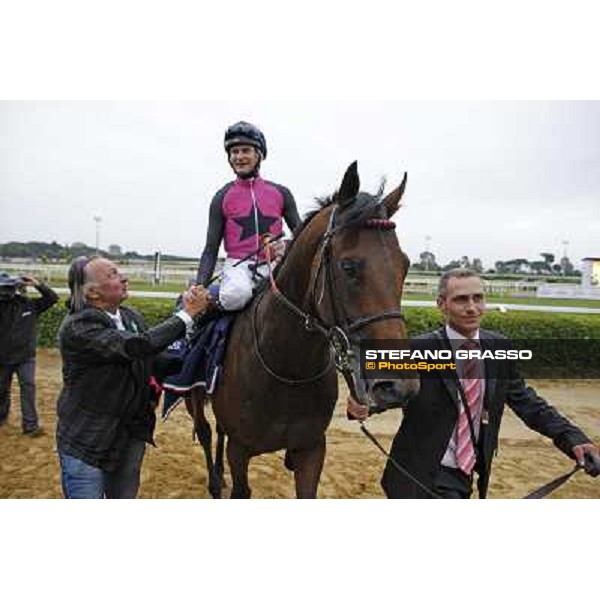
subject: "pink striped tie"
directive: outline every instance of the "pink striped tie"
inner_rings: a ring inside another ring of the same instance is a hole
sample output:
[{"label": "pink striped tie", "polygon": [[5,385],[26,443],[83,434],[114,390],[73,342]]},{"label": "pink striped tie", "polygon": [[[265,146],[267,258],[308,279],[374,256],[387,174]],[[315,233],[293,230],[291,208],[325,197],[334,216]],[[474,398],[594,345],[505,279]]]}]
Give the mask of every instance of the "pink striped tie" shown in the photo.
[{"label": "pink striped tie", "polygon": [[[475,450],[471,436],[467,413],[463,409],[458,418],[456,455],[458,467],[467,475],[471,474],[476,462],[476,457]],[[464,362],[463,375],[461,381],[471,416],[474,418],[482,389],[477,359],[469,359]],[[478,343],[468,339],[460,348],[464,350],[470,350],[479,349]]]}]

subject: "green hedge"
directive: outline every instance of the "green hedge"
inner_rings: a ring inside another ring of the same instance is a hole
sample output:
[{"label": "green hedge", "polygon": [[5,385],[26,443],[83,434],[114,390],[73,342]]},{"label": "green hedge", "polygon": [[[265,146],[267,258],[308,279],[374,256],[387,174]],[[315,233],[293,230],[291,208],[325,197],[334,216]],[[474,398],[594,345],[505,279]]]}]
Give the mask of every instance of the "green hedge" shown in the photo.
[{"label": "green hedge", "polygon": [[[533,360],[520,362],[519,366],[524,376],[544,378],[600,378],[600,316],[592,315],[512,311],[508,313],[491,312],[486,314],[482,322],[482,328],[498,331],[512,340],[514,348],[533,350]],[[407,323],[410,335],[416,335],[439,327],[443,322],[438,309],[415,308],[406,310]]]},{"label": "green hedge", "polygon": [[[600,339],[600,315],[571,314],[563,313],[545,313],[525,311],[512,311],[507,313],[490,312],[485,315],[482,321],[483,328],[500,332],[512,339]],[[439,310],[435,308],[406,308],[405,314],[410,335],[415,335],[429,331],[442,325],[443,319]]]},{"label": "green hedge", "polygon": [[[487,313],[483,319],[482,326],[502,333],[512,339],[600,339],[600,316],[573,314],[525,312],[511,312],[507,313]],[[56,347],[56,337],[59,326],[67,311],[62,300],[39,318],[38,329],[38,344],[45,347]],[[404,311],[410,336],[415,335],[438,328],[443,322],[440,312],[434,308],[408,308]],[[141,312],[149,326],[153,326],[168,317],[173,312],[174,304],[171,300],[134,298],[127,301],[128,305],[132,306]]]},{"label": "green hedge", "polygon": [[[525,375],[540,375],[540,368],[545,369],[543,375],[547,377],[569,376],[592,377],[600,377],[600,317],[595,315],[525,312],[514,312],[504,313],[490,312],[483,318],[482,327],[503,333],[519,346],[518,340],[525,340],[537,342],[541,340],[557,340],[556,344],[544,343],[542,355],[538,361],[540,353],[534,351],[536,362],[520,365]],[[405,313],[409,334],[412,336],[438,328],[443,322],[439,311],[434,308],[406,308]],[[38,342],[40,346],[53,347],[57,345],[57,333],[59,325],[67,312],[62,301],[40,317],[38,328]],[[172,300],[133,298],[127,302],[141,312],[149,326],[153,326],[166,318],[172,313],[174,306]],[[589,342],[573,343],[560,343],[560,340],[590,340]]]}]

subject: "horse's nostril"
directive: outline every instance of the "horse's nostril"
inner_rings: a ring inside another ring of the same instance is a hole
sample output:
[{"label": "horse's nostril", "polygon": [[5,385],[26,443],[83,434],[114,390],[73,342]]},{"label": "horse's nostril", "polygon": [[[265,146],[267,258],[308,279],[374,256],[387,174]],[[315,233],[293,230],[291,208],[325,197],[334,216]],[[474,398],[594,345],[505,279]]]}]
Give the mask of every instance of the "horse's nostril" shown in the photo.
[{"label": "horse's nostril", "polygon": [[380,408],[384,410],[391,408],[406,408],[409,401],[415,394],[413,389],[406,388],[401,381],[379,381],[373,385],[372,392],[372,396]]},{"label": "horse's nostril", "polygon": [[376,384],[376,387],[388,391],[393,390],[394,386],[394,382],[390,381],[383,381],[385,382],[380,382]]},{"label": "horse's nostril", "polygon": [[388,403],[394,399],[397,394],[395,389],[394,382],[390,381],[377,382],[373,387],[373,394],[378,402],[382,403]]}]

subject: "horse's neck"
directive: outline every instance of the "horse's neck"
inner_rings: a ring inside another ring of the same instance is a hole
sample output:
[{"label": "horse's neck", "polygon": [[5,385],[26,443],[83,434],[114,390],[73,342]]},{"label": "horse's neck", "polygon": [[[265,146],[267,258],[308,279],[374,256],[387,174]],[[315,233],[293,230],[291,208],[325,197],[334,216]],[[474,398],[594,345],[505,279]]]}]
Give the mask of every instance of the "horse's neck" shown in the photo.
[{"label": "horse's neck", "polygon": [[288,255],[277,276],[277,286],[284,295],[297,306],[309,309],[304,304],[308,296],[310,287],[312,283],[312,268],[314,259],[318,251],[323,232],[317,223],[314,227],[309,227],[310,231],[302,232],[299,239],[295,241]]},{"label": "horse's neck", "polygon": [[[293,347],[295,352],[302,352],[302,347],[306,346],[308,353],[313,354],[316,350],[320,355],[327,346],[325,339],[322,335],[306,329],[305,324],[301,316],[297,314],[279,298],[273,290],[267,290],[260,301],[257,314],[260,328],[268,339],[270,344],[286,346],[289,351],[289,339],[293,338]],[[318,250],[320,235],[311,235],[296,241],[279,272],[276,281],[279,291],[302,312],[308,313],[307,299],[312,282],[311,277],[313,259]],[[286,331],[287,335],[281,334]]]}]

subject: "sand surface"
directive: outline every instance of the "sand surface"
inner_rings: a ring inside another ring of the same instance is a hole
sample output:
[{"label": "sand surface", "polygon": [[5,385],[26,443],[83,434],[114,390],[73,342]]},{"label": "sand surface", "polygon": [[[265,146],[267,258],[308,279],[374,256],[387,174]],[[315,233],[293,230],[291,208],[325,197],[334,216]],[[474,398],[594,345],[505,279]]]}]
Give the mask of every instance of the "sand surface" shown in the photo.
[{"label": "sand surface", "polygon": [[[0,428],[0,498],[61,498],[59,469],[54,440],[56,401],[60,388],[60,358],[57,351],[42,349],[38,355],[37,387],[38,405],[41,422],[46,432],[44,436],[32,439],[21,434],[18,386],[14,382],[12,408],[8,422]],[[159,421],[156,431],[157,448],[148,447],[142,474],[140,498],[208,498],[203,454],[199,445],[192,440],[191,422],[184,407],[180,405],[165,424]],[[573,463],[554,447],[550,441],[529,430],[507,409],[502,427],[499,454],[495,460],[489,494],[491,498],[517,498],[571,469]],[[327,436],[328,451],[319,489],[319,498],[384,498],[379,482],[385,458],[360,431],[357,424],[346,420],[344,402],[340,401]],[[530,381],[540,394],[581,427],[596,443],[600,442],[600,380],[577,381]],[[293,476],[283,467],[283,452],[254,458],[250,467],[250,484],[255,498],[290,498],[294,496]],[[600,478],[594,479],[578,472],[566,485],[552,494],[553,498],[600,498]],[[385,448],[389,447],[401,418],[399,410],[370,418],[367,424]]]}]

